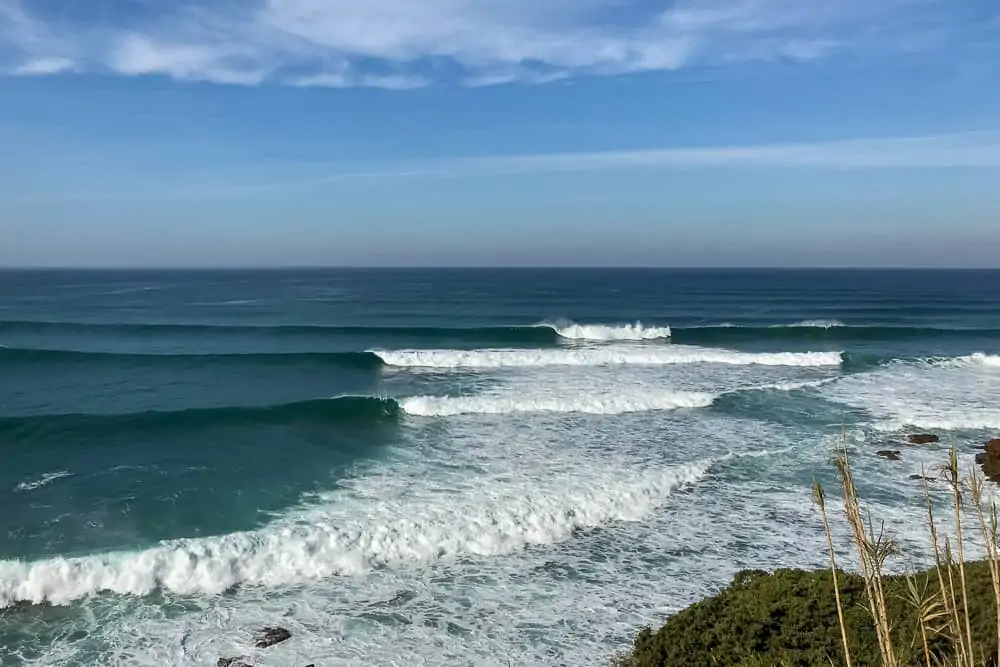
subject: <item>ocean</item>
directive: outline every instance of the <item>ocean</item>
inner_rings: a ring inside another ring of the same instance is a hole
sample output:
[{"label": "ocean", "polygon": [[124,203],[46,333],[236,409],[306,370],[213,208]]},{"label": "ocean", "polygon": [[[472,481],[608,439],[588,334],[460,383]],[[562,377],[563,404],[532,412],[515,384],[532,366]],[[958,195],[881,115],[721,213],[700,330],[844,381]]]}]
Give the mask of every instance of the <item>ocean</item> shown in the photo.
[{"label": "ocean", "polygon": [[[866,506],[898,536],[908,564],[927,558],[922,525],[923,486],[908,477],[942,461],[954,442],[964,466],[971,465],[976,445],[1000,433],[1000,271],[606,270],[345,270],[3,271],[0,275],[0,659],[3,665],[214,665],[218,658],[242,655],[256,665],[604,665],[638,630],[719,589],[741,568],[824,567],[824,537],[810,491],[814,476],[833,490],[832,453],[840,442],[849,446]],[[252,631],[275,624],[292,631],[292,639],[264,651],[252,648]],[[940,444],[917,447],[899,443],[916,430],[940,434]],[[873,453],[888,446],[902,451],[902,461],[886,461]]]}]

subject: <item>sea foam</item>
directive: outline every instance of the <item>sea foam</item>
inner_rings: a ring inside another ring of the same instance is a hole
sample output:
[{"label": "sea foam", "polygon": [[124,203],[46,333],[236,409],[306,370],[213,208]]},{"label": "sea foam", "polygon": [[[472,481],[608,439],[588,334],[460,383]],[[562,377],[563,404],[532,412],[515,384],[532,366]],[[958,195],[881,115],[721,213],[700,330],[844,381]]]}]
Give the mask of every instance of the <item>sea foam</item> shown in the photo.
[{"label": "sea foam", "polygon": [[421,502],[383,501],[359,513],[348,498],[335,497],[344,510],[335,502],[302,510],[256,531],[235,533],[217,537],[174,540],[144,551],[111,553],[73,558],[60,557],[33,562],[0,561],[0,608],[20,602],[63,604],[98,593],[145,596],[159,589],[183,595],[219,594],[237,585],[283,586],[340,575],[358,575],[380,566],[457,557],[489,557],[520,550],[528,546],[564,542],[577,530],[595,528],[614,521],[639,521],[647,517],[677,489],[703,479],[712,462],[707,460],[665,469],[604,476],[582,485],[570,479],[547,479],[544,488],[514,486],[501,492],[472,490],[466,498],[449,494],[418,497]]},{"label": "sea foam", "polygon": [[705,392],[654,391],[645,392],[588,394],[581,392],[570,395],[560,395],[550,392],[540,395],[492,396],[488,395],[464,397],[432,396],[417,396],[399,400],[401,407],[407,414],[419,416],[446,416],[464,414],[502,414],[532,412],[605,414],[620,414],[624,413],[706,407],[714,401],[716,395]]},{"label": "sea foam", "polygon": [[617,346],[574,349],[491,349],[469,350],[432,349],[420,350],[372,350],[387,366],[454,369],[463,368],[482,369],[489,368],[555,366],[646,365],[661,365],[703,363],[738,365],[793,366],[816,367],[841,365],[841,352],[765,352],[757,353],[691,346],[670,345],[657,347],[629,346]]},{"label": "sea foam", "polygon": [[947,430],[975,430],[1000,428],[1000,412],[993,397],[1000,394],[1000,374],[994,372],[1000,358],[978,353],[962,357],[893,361],[872,372],[849,376],[822,390],[827,398],[865,410],[874,417],[873,427],[879,430],[890,431],[911,427]]},{"label": "sea foam", "polygon": [[20,482],[15,488],[15,491],[31,491],[48,485],[56,480],[72,476],[73,473],[69,471],[58,471],[46,473],[36,480]]}]

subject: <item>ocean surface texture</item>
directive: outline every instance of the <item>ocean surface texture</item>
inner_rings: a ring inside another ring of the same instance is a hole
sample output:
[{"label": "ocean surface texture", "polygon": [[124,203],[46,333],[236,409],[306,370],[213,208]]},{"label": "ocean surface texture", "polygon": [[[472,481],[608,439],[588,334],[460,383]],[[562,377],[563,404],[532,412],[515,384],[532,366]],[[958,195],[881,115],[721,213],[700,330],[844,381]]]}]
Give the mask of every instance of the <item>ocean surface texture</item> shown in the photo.
[{"label": "ocean surface texture", "polygon": [[[921,485],[908,477],[942,461],[952,440],[967,466],[978,444],[1000,433],[1000,272],[954,271],[303,270],[262,272],[0,271],[0,662],[4,665],[210,665],[223,656],[245,655],[259,665],[601,665],[629,643],[636,630],[724,586],[737,569],[825,565],[822,528],[809,496],[814,475],[832,487],[831,452],[846,437],[866,504],[901,540],[908,563],[925,558]],[[262,652],[252,648],[251,631],[267,624],[289,628],[293,639]],[[941,434],[941,444],[918,447],[899,443],[916,429]],[[874,456],[888,445],[903,452],[897,463]]]}]

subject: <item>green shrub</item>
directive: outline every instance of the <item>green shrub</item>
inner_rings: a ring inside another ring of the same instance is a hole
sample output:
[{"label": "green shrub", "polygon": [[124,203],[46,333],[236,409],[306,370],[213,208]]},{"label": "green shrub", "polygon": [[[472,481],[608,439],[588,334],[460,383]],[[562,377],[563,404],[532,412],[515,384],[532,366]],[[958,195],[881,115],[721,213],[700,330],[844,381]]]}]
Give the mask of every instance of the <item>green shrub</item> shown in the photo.
[{"label": "green shrub", "polygon": [[[673,616],[656,632],[646,628],[637,635],[632,652],[615,660],[618,667],[773,667],[840,666],[844,664],[842,639],[837,614],[831,570],[807,571],[782,569],[769,574],[757,570],[738,573],[731,584],[719,594],[695,604]],[[969,599],[969,614],[977,665],[996,667],[997,643],[995,601],[987,562],[971,562],[965,564]],[[840,572],[838,576],[847,635],[855,667],[881,666],[878,638],[865,600],[863,579],[856,575]],[[925,665],[917,611],[908,599],[906,577],[885,577],[886,597],[892,626],[893,642],[901,665]],[[951,660],[952,642],[945,636],[929,637],[932,659]],[[935,569],[915,576],[917,590],[939,591]]]}]

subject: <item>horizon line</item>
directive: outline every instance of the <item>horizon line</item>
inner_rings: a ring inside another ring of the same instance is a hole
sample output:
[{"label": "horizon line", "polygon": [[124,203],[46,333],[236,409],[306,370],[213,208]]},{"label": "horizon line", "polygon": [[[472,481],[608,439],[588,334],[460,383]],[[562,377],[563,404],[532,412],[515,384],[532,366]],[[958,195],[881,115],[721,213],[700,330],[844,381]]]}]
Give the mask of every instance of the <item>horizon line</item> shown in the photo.
[{"label": "horizon line", "polygon": [[910,265],[730,265],[655,265],[651,264],[625,265],[504,265],[418,264],[354,265],[346,264],[304,265],[192,265],[188,266],[168,265],[135,266],[117,265],[0,265],[0,271],[12,272],[77,271],[129,272],[152,271],[187,272],[224,272],[247,271],[271,272],[290,271],[397,271],[420,270],[485,271],[585,271],[592,270],[643,271],[900,271],[1000,271],[1000,266]]}]

